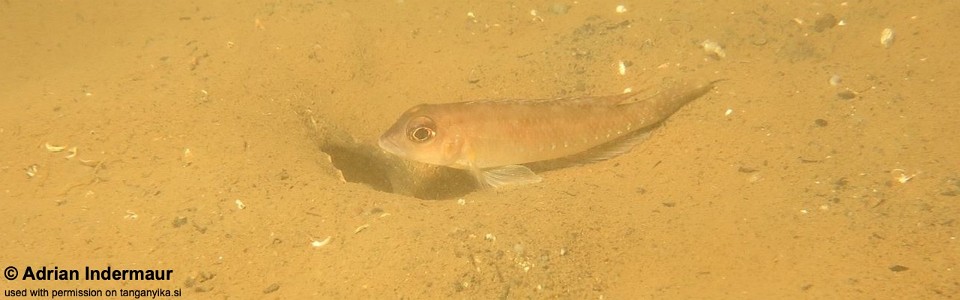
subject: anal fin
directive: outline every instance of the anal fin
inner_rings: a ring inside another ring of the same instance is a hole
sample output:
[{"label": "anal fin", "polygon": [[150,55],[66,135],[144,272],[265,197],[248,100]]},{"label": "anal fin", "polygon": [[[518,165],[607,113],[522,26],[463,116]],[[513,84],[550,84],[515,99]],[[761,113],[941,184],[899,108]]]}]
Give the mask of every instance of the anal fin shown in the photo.
[{"label": "anal fin", "polygon": [[628,152],[637,145],[643,142],[649,138],[651,132],[642,130],[639,132],[635,132],[628,136],[620,140],[615,141],[611,143],[597,147],[579,155],[578,159],[585,163],[604,161]]}]

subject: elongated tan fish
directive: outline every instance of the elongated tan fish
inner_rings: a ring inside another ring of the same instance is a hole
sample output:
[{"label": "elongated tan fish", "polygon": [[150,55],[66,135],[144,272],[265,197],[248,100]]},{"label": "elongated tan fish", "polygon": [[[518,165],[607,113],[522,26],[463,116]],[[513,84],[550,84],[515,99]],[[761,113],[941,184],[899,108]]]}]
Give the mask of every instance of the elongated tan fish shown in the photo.
[{"label": "elongated tan fish", "polygon": [[588,160],[603,160],[626,152],[641,139],[652,125],[658,124],[686,104],[712,89],[713,82],[698,85],[676,84],[644,99],[638,92],[612,96],[546,100],[513,100],[479,101],[439,104],[422,104],[409,109],[379,138],[379,146],[386,151],[404,158],[430,164],[470,170],[482,185],[496,187],[511,184],[539,182],[541,178],[523,164],[561,159],[585,153]]}]

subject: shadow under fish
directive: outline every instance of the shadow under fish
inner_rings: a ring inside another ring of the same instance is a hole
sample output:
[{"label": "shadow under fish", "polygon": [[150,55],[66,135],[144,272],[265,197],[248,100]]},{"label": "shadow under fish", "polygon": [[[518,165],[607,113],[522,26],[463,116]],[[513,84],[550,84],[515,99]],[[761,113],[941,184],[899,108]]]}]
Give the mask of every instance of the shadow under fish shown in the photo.
[{"label": "shadow under fish", "polygon": [[327,154],[333,167],[330,171],[345,181],[365,184],[377,190],[425,199],[447,199],[461,196],[480,188],[496,188],[505,186],[541,182],[540,172],[605,160],[627,152],[644,139],[667,118],[686,104],[710,91],[716,81],[696,85],[680,82],[665,83],[652,95],[638,92],[602,97],[587,97],[563,99],[475,101],[444,104],[423,104],[410,109],[380,138],[378,147],[360,142],[345,132],[309,110],[300,110],[301,117],[312,130],[312,137],[322,152]]},{"label": "shadow under fish", "polygon": [[447,199],[464,195],[476,189],[474,178],[461,170],[411,161],[385,152],[376,146],[360,142],[351,135],[312,110],[300,108],[296,111],[309,130],[309,136],[316,144],[320,151],[324,153],[329,161],[329,167],[320,171],[343,181],[364,184],[376,190],[424,199]]}]

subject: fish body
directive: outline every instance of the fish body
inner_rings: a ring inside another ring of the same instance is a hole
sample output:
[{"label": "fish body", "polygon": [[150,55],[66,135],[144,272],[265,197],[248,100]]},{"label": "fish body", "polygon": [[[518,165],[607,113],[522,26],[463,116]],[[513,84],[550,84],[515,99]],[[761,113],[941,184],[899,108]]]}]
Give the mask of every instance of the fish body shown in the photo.
[{"label": "fish body", "polygon": [[679,84],[645,98],[638,92],[612,96],[546,100],[512,100],[476,101],[440,104],[422,104],[409,109],[379,139],[378,145],[386,151],[404,158],[430,164],[470,170],[482,185],[496,187],[511,184],[538,182],[542,179],[523,164],[555,160],[597,151],[589,160],[602,160],[625,152],[638,140],[637,132],[659,123],[688,103],[712,89],[712,82],[700,85]]}]

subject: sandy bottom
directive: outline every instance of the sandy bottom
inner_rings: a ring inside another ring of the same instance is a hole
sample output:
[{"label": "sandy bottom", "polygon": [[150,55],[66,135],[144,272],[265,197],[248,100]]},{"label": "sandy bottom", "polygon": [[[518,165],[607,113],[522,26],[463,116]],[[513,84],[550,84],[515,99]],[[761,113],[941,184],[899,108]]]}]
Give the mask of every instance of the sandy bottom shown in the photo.
[{"label": "sandy bottom", "polygon": [[[917,8],[891,2],[708,2],[629,4],[618,14],[617,2],[365,1],[358,3],[287,1],[240,5],[185,1],[92,2],[84,1],[13,1],[0,4],[0,173],[1,267],[79,269],[172,269],[172,279],[159,281],[10,281],[3,289],[170,289],[190,298],[574,298],[578,299],[669,298],[951,298],[960,294],[960,125],[957,3],[949,1]],[[545,172],[542,183],[494,191],[476,191],[461,173],[411,164],[378,151],[374,141],[406,109],[417,104],[483,99],[524,99],[616,94],[629,87],[654,86],[665,78],[725,79],[715,90],[682,109],[633,151],[609,161]],[[880,43],[883,29],[893,29],[892,43]],[[715,41],[719,48],[705,51],[703,41]]]}]

